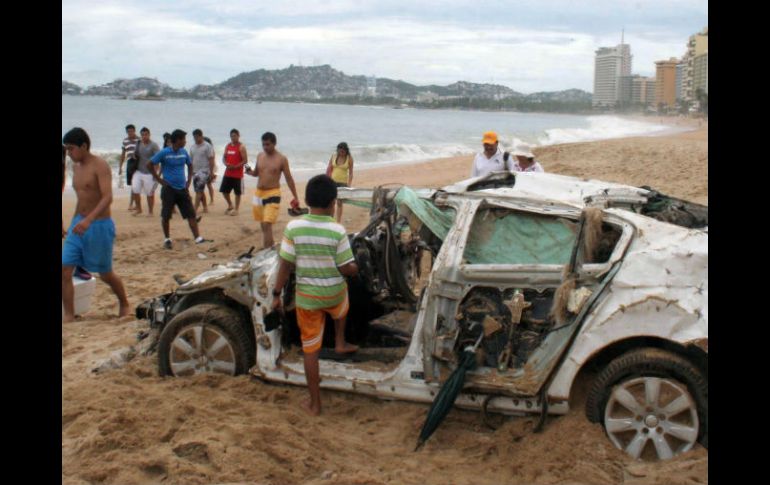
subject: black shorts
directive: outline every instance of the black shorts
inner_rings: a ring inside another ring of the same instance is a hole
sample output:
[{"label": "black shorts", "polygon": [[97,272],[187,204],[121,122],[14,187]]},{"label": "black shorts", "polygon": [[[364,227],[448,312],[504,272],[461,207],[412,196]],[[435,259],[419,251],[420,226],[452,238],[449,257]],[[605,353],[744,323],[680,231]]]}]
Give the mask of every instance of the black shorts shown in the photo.
[{"label": "black shorts", "polygon": [[183,219],[187,219],[195,216],[195,212],[190,195],[187,189],[177,189],[164,185],[161,189],[161,203],[162,201],[161,216],[162,219],[170,219],[175,205],[179,208],[180,213]]},{"label": "black shorts", "polygon": [[336,187],[343,187],[347,188],[349,186],[345,183],[337,182],[335,180],[334,184],[335,182]]},{"label": "black shorts", "polygon": [[127,160],[126,169],[127,185],[130,187],[132,184],[132,178],[138,167],[138,162],[135,158],[131,158]]},{"label": "black shorts", "polygon": [[236,195],[240,196],[242,193],[241,186],[242,188],[242,179],[225,176],[224,175],[220,188],[219,192],[228,194],[232,191],[234,191]]}]

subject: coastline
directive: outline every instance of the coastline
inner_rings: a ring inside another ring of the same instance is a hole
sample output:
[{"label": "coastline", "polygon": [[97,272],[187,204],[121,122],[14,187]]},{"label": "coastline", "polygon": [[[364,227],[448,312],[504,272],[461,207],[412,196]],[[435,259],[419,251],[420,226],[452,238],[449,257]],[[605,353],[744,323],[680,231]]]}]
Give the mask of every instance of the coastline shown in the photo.
[{"label": "coastline", "polygon": [[[548,161],[541,157],[552,150],[561,151],[558,147],[562,147],[607,142],[614,140],[631,140],[637,138],[652,138],[673,136],[703,129],[708,130],[708,125],[705,121],[705,127],[695,119],[670,116],[658,116],[654,117],[627,115],[618,115],[618,117],[626,120],[666,125],[666,129],[647,134],[641,134],[628,137],[623,137],[536,146],[533,150],[538,160],[543,163]],[[359,183],[357,175],[372,173],[375,177],[375,185],[378,176],[391,174],[395,171],[400,175],[407,175],[402,167],[422,167],[426,170],[439,169],[443,164],[451,168],[452,176],[461,177],[454,180],[440,178],[435,180],[447,180],[443,182],[430,182],[445,185],[467,177],[461,171],[456,169],[456,164],[467,163],[469,167],[475,153],[450,157],[431,158],[408,161],[388,162],[378,162],[356,165],[354,176],[355,183],[360,187],[366,187]],[[304,168],[298,168],[293,171],[294,181],[300,184],[319,173],[318,169]],[[128,190],[126,186],[122,189],[114,189],[113,196],[115,201],[121,198],[128,199]],[[243,176],[246,190],[252,190],[256,187],[257,179],[249,176]],[[74,198],[74,193],[69,183],[64,190],[64,198]],[[544,166],[548,172],[561,173],[557,170],[550,170]],[[385,182],[389,183],[401,183],[399,182]]]}]

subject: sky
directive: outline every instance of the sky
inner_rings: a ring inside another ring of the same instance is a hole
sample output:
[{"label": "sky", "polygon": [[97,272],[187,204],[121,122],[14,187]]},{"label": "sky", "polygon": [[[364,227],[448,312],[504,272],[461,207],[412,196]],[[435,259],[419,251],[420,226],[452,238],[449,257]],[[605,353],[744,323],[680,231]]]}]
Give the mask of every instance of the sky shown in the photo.
[{"label": "sky", "polygon": [[281,69],[294,65],[309,66],[327,64],[349,75],[363,75],[397,79],[419,85],[432,84],[446,85],[458,81],[500,84],[523,93],[577,88],[592,92],[595,49],[620,44],[622,28],[631,48],[633,73],[653,77],[656,61],[684,55],[688,37],[708,25],[708,0],[532,0],[510,1],[488,0],[325,0],[271,1],[253,0],[62,0],[62,79],[84,87],[106,83],[119,78],[151,77],[177,88],[219,83],[240,73],[260,69]]}]

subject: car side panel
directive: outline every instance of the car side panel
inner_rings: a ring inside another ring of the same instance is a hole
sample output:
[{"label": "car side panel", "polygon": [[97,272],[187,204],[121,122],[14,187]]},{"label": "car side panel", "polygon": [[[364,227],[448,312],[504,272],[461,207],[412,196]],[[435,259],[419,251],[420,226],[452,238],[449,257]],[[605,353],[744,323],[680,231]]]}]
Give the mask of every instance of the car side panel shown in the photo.
[{"label": "car side panel", "polygon": [[554,400],[568,399],[573,380],[584,363],[603,349],[617,342],[633,337],[645,336],[656,337],[683,345],[708,338],[708,234],[703,231],[682,228],[625,212],[622,217],[631,220],[637,229],[637,236],[632,243],[609,289],[608,295],[589,314],[567,357],[551,383],[548,393]]}]

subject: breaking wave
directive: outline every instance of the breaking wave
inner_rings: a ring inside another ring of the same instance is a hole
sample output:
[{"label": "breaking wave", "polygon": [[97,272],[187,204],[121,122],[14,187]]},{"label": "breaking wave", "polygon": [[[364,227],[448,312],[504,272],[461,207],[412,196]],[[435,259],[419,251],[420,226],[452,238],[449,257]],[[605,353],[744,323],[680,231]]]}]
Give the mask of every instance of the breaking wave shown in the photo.
[{"label": "breaking wave", "polygon": [[549,145],[591,141],[632,136],[651,135],[670,130],[669,126],[659,124],[630,120],[612,116],[590,116],[586,118],[589,124],[588,128],[560,128],[546,129],[544,135],[537,139],[537,145]]},{"label": "breaking wave", "polygon": [[351,151],[356,159],[367,163],[390,162],[401,162],[414,161],[457,156],[473,153],[477,148],[468,145],[460,144],[434,144],[430,145],[393,143],[391,144],[370,145],[362,146],[351,146]]}]

